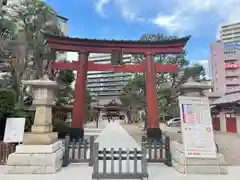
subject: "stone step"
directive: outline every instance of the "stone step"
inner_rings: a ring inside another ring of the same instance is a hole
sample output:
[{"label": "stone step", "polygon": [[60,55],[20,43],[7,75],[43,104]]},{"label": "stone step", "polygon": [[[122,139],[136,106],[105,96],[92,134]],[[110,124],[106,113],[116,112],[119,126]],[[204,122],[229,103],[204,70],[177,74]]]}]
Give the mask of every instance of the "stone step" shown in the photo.
[{"label": "stone step", "polygon": [[186,160],[185,156],[182,152],[175,150],[174,152],[173,149],[171,153],[172,155],[172,160],[174,160],[178,162],[180,164],[184,165],[186,163],[189,165],[216,165],[218,163],[221,165],[226,165],[226,164],[223,154],[219,154],[217,155],[218,159],[218,160],[214,158],[215,159],[211,158],[212,159],[208,158],[187,158],[187,163]]},{"label": "stone step", "polygon": [[211,166],[210,164],[209,166],[203,165],[188,165],[185,167],[184,165],[180,164],[177,162],[173,160],[172,161],[172,165],[177,171],[181,173],[192,174],[228,174],[228,170],[227,166],[217,166],[216,164]]}]

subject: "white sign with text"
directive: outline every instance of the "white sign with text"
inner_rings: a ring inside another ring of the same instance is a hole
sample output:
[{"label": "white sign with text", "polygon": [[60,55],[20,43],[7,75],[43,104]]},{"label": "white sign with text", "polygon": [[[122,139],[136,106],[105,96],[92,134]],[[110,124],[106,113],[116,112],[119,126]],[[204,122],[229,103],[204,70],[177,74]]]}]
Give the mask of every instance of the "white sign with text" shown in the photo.
[{"label": "white sign with text", "polygon": [[186,157],[197,158],[216,158],[217,154],[216,153],[216,148],[213,131],[212,120],[210,110],[209,101],[207,97],[186,97],[180,96],[179,101],[181,120],[181,128],[184,147]]},{"label": "white sign with text", "polygon": [[24,129],[25,125],[25,118],[7,118],[6,123],[4,137],[4,142],[9,143],[18,143],[23,142]]}]

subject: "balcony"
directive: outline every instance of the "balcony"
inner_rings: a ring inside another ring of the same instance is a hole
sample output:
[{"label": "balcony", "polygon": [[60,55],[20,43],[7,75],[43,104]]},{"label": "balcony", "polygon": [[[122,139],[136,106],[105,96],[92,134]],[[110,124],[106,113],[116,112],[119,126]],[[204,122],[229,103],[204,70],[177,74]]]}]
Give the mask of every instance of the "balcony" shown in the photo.
[{"label": "balcony", "polygon": [[229,86],[236,86],[240,84],[240,79],[238,78],[233,78],[229,79],[230,78],[226,79],[226,85]]},{"label": "balcony", "polygon": [[108,91],[120,92],[121,91],[123,87],[115,88],[111,88],[105,87],[107,88],[88,88],[90,92],[110,92]]},{"label": "balcony", "polygon": [[120,94],[120,92],[101,92],[97,93],[91,93],[92,96],[119,96]]},{"label": "balcony", "polygon": [[92,79],[101,78],[101,79],[106,78],[113,78],[120,77],[118,78],[125,77],[131,77],[131,74],[118,73],[116,74],[100,74],[88,75],[87,77],[88,79]]},{"label": "balcony", "polygon": [[126,82],[126,83],[131,79],[129,78],[106,78],[102,79],[88,79],[88,84],[95,83],[102,83],[117,82],[124,82],[122,83]]},{"label": "balcony", "polygon": [[230,69],[226,69],[225,73],[226,77],[239,76],[240,74],[240,70],[238,68],[232,69],[228,68]]},{"label": "balcony", "polygon": [[98,83],[88,84],[87,87],[90,88],[107,87],[121,87],[125,85],[127,83],[123,82],[125,83],[118,82],[120,83]]},{"label": "balcony", "polygon": [[225,55],[224,56],[224,60],[226,61],[230,60],[228,61],[237,61],[238,59],[237,60],[237,55],[236,54],[231,56]]}]

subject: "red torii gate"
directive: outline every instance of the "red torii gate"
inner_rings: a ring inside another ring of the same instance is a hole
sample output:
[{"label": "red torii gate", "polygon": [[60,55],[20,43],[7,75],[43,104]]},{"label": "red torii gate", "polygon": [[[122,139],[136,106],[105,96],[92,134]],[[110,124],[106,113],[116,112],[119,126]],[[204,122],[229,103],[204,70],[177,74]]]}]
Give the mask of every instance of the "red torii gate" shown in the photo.
[{"label": "red torii gate", "polygon": [[[85,39],[48,35],[48,43],[51,49],[55,51],[64,51],[79,52],[79,60],[74,62],[53,62],[52,64],[53,68],[61,70],[67,69],[72,70],[76,70],[77,74],[75,87],[74,102],[72,118],[72,136],[76,138],[80,136],[83,137],[84,112],[84,108],[86,100],[86,89],[87,71],[104,71],[127,72],[145,72],[146,84],[146,91],[148,118],[148,125],[147,134],[149,138],[159,138],[161,135],[161,131],[159,127],[156,93],[156,72],[177,72],[178,68],[174,65],[170,64],[165,65],[154,63],[153,55],[158,54],[178,54],[182,52],[190,36],[177,39],[156,41],[155,42],[147,41],[127,41],[107,40]],[[140,54],[145,56],[145,60],[141,64],[131,65],[98,64],[90,61],[88,62],[89,53],[110,53],[113,52],[120,52],[126,54]]]}]

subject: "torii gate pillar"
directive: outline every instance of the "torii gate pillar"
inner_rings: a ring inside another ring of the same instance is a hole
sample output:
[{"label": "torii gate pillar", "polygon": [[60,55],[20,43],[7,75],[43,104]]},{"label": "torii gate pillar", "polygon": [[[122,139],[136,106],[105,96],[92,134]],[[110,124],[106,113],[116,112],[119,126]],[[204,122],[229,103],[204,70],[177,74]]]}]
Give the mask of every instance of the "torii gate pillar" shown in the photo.
[{"label": "torii gate pillar", "polygon": [[155,64],[153,58],[153,54],[151,53],[146,53],[145,56],[144,64],[145,70],[145,80],[146,92],[147,110],[148,114],[147,112],[148,123],[147,134],[148,138],[155,139],[160,139],[161,137],[161,131],[159,127],[157,102],[156,81],[156,73]]},{"label": "torii gate pillar", "polygon": [[74,100],[74,105],[72,119],[72,126],[70,134],[71,139],[79,139],[79,137],[83,138],[84,134],[85,113],[86,100],[86,91],[87,75],[88,63],[88,59],[89,53],[87,52],[83,52],[79,53],[79,61],[78,65],[79,65],[77,72],[76,79],[75,87]]}]

